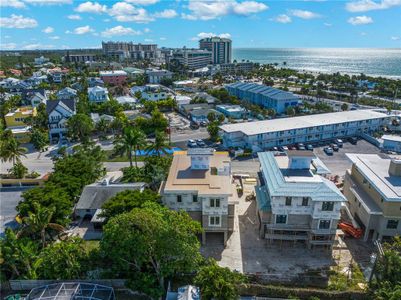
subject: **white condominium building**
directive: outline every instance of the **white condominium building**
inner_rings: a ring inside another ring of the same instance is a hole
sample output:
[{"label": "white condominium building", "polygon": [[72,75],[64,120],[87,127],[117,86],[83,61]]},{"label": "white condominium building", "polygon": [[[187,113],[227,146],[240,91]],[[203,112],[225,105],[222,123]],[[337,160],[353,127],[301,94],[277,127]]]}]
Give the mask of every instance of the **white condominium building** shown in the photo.
[{"label": "white condominium building", "polygon": [[338,138],[358,135],[364,133],[370,133],[379,130],[384,126],[389,124],[392,118],[389,115],[371,110],[357,110],[353,111],[338,112],[277,119],[231,124],[227,124],[220,126],[220,132],[225,147],[238,147],[249,148],[255,151],[259,151],[273,147],[301,143],[311,143]]}]

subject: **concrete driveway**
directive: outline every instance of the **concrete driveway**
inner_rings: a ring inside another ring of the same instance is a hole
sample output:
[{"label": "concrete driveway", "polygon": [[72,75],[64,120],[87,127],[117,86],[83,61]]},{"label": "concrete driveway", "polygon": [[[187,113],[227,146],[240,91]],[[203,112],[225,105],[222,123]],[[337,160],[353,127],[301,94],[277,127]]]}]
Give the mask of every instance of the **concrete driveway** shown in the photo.
[{"label": "concrete driveway", "polygon": [[15,221],[15,217],[17,213],[15,209],[17,205],[22,199],[21,195],[23,191],[28,189],[11,188],[4,189],[0,189],[0,237],[4,232],[6,227],[14,228],[19,224]]}]

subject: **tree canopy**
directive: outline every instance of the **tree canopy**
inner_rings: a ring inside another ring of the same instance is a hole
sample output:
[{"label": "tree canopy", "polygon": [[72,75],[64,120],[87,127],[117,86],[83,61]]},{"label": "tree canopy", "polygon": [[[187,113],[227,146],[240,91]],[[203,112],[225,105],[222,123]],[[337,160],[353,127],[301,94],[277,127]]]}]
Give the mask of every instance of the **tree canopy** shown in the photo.
[{"label": "tree canopy", "polygon": [[201,266],[194,280],[195,285],[199,286],[201,290],[202,299],[207,299],[205,300],[214,299],[218,300],[233,299],[237,299],[239,295],[237,286],[245,281],[244,275],[234,271],[232,271],[228,268],[219,267],[215,260],[211,259],[203,266]]},{"label": "tree canopy", "polygon": [[102,207],[103,211],[102,214],[106,219],[109,219],[120,214],[128,212],[135,208],[140,208],[144,207],[148,203],[160,203],[160,195],[149,189],[145,189],[143,192],[136,190],[126,190],[117,194],[113,197],[109,199],[104,203]]},{"label": "tree canopy", "polygon": [[165,279],[170,278],[177,273],[194,271],[200,260],[200,255],[199,251],[200,245],[196,235],[201,232],[200,224],[192,219],[187,213],[174,211],[154,203],[150,203],[141,208],[135,208],[130,212],[121,214],[111,218],[104,228],[103,238],[100,244],[100,251],[104,258],[111,263],[116,275],[129,277],[132,288],[146,293],[154,297],[161,296],[165,289]]}]

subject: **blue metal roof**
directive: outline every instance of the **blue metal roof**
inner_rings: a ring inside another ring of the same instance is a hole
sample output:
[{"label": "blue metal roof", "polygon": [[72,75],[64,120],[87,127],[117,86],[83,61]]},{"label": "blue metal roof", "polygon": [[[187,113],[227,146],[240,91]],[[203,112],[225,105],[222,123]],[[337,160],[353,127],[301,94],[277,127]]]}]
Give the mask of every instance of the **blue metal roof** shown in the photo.
[{"label": "blue metal roof", "polygon": [[259,152],[258,155],[261,166],[263,176],[266,183],[266,188],[268,189],[270,196],[308,197],[309,197],[314,201],[345,201],[345,197],[338,189],[333,182],[321,177],[321,181],[309,181],[305,182],[301,181],[291,182],[286,181],[281,170],[278,165],[273,153],[271,152]]},{"label": "blue metal roof", "polygon": [[268,86],[254,83],[238,82],[235,83],[227,85],[227,87],[234,88],[240,91],[245,91],[250,92],[256,94],[261,94],[273,99],[278,100],[300,100],[297,96],[292,93],[288,92]]}]

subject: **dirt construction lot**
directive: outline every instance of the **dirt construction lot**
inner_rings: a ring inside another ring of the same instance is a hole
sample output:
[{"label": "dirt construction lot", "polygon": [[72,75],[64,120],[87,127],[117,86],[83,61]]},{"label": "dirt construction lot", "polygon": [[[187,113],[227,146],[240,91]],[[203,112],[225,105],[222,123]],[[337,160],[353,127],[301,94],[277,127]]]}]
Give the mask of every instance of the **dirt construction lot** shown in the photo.
[{"label": "dirt construction lot", "polygon": [[336,246],[332,252],[324,249],[309,249],[303,244],[284,243],[280,245],[277,243],[271,244],[259,237],[259,223],[256,212],[256,201],[246,202],[245,197],[254,190],[254,184],[244,184],[244,195],[239,198],[239,203],[236,208],[236,215],[234,224],[234,231],[229,238],[226,248],[221,244],[211,242],[202,247],[201,251],[204,256],[215,258],[219,263],[222,266],[245,273],[254,274],[262,276],[273,276],[276,278],[291,278],[294,276],[304,274],[311,270],[326,270],[332,266],[338,265],[345,269],[352,261],[357,262],[363,269],[368,266],[371,252],[371,247],[364,243],[351,239],[347,239],[338,246]]}]

